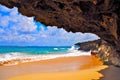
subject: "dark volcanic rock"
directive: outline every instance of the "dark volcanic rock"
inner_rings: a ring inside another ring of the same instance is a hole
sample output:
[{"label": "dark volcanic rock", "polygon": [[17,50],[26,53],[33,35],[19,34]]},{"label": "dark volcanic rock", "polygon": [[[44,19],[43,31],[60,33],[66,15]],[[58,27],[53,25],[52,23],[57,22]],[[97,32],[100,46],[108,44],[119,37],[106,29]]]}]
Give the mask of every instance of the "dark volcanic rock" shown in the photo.
[{"label": "dark volcanic rock", "polygon": [[33,16],[35,17],[34,19],[43,23],[50,26],[58,26],[58,28],[63,28],[67,31],[78,32],[84,32],[82,33],[88,32],[96,34],[103,40],[110,44],[115,50],[115,52],[114,53],[110,53],[112,54],[117,53],[115,54],[120,55],[120,0],[0,0],[0,4],[4,5],[10,8],[17,7],[18,7],[18,11],[24,15],[29,17]]},{"label": "dark volcanic rock", "polygon": [[88,51],[93,50],[97,50],[100,45],[102,42],[102,40],[98,39],[100,40],[91,41],[79,43],[74,44],[81,47],[79,49],[79,50]]},{"label": "dark volcanic rock", "polygon": [[104,63],[109,64],[113,64],[117,66],[120,66],[120,58],[119,60],[120,56],[119,57],[118,53],[116,53],[116,49],[111,45],[105,41],[100,39],[99,40],[91,41],[80,43],[75,44],[75,45],[80,46],[79,50],[88,51],[92,51],[90,52],[94,51],[98,51],[97,52],[96,56],[98,56],[102,59],[100,60],[103,60]]}]

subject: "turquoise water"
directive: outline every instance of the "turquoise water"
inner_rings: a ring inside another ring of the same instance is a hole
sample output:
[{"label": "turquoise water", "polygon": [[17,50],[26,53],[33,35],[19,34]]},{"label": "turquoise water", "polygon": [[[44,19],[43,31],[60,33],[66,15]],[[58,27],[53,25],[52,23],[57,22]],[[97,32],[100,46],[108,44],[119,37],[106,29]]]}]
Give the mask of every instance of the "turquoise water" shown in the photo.
[{"label": "turquoise water", "polygon": [[57,47],[53,46],[47,47],[49,46],[44,47],[34,46],[27,46],[23,47],[15,46],[1,46],[0,49],[0,54],[4,54],[16,52],[30,54],[54,54],[54,53],[56,54],[61,53],[65,53],[69,51],[67,50],[71,48],[71,46],[61,46]]},{"label": "turquoise water", "polygon": [[55,47],[57,46],[46,47],[30,46],[21,47],[19,46],[1,46],[0,49],[0,65],[12,65],[10,64],[14,65],[19,64],[19,62],[21,63],[37,61],[56,58],[62,57],[66,57],[86,55],[90,55],[90,52],[88,52],[78,51],[78,47],[74,46],[63,46]]}]

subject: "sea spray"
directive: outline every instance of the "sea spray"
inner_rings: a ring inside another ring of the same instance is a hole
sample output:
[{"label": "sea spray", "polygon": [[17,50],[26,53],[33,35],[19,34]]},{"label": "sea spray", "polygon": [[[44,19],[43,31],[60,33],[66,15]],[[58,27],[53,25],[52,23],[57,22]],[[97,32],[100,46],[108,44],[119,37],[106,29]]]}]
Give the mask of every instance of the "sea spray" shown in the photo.
[{"label": "sea spray", "polygon": [[[80,51],[79,52],[78,47],[74,46],[70,47],[43,47],[45,48],[41,47],[37,47],[37,49],[34,47],[25,47],[26,49],[20,47],[16,47],[18,48],[15,47],[19,52],[15,52],[14,50],[14,52],[4,53],[0,54],[0,65],[10,66],[11,65],[15,65],[21,63],[30,62],[44,60],[57,58],[62,57],[68,57],[77,56],[90,55],[90,52],[86,52]],[[34,53],[34,49],[38,51],[36,51]],[[29,51],[24,51],[26,50],[31,50]],[[42,51],[42,52],[40,51],[41,49]],[[42,53],[43,51],[44,53],[44,54]],[[23,49],[23,51],[21,50]],[[28,53],[29,52],[31,53]]]}]

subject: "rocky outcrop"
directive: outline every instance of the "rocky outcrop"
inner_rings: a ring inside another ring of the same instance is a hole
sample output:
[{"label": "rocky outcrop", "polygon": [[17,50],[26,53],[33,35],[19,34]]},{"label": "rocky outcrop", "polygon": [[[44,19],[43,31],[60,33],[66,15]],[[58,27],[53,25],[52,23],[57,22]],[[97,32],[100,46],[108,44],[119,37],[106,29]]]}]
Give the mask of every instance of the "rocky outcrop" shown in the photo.
[{"label": "rocky outcrop", "polygon": [[87,51],[91,51],[92,52],[96,51],[96,56],[100,57],[102,61],[106,64],[113,64],[117,66],[120,66],[120,58],[119,60],[120,56],[119,57],[118,53],[116,53],[116,49],[108,43],[105,41],[100,39],[98,40],[92,41],[80,43],[76,43],[75,45],[80,46],[79,50]]},{"label": "rocky outcrop", "polygon": [[90,51],[95,51],[93,50],[98,51],[98,47],[101,45],[102,41],[103,40],[98,39],[100,40],[91,41],[78,43],[74,44],[80,47],[78,50],[88,51],[92,50]]},{"label": "rocky outcrop", "polygon": [[67,31],[78,32],[84,32],[82,33],[88,32],[96,34],[103,40],[110,44],[115,50],[115,52],[110,54],[115,54],[120,55],[120,0],[0,0],[0,4],[4,5],[10,8],[17,7],[18,7],[18,11],[22,14],[29,17],[33,16],[35,20],[39,21],[47,25],[52,26],[58,26],[58,28],[63,28]]}]

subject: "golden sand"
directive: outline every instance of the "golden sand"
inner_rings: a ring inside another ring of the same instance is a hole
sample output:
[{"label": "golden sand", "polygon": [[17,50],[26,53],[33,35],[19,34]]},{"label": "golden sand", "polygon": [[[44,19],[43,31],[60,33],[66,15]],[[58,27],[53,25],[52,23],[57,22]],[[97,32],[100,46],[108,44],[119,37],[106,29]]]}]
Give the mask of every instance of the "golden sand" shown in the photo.
[{"label": "golden sand", "polygon": [[32,74],[20,76],[14,77],[7,80],[97,80],[101,77],[103,77],[103,75],[98,72],[96,71],[98,71],[107,67],[108,66],[100,66],[98,67],[97,67],[93,69],[82,70],[71,72],[58,72],[44,73]]},{"label": "golden sand", "polygon": [[7,66],[9,67],[1,66],[0,68],[0,72],[3,72],[1,73],[0,74],[0,80],[92,80],[97,79],[97,80],[101,77],[103,77],[103,75],[102,74],[97,71],[99,71],[108,67],[104,65],[103,64],[100,60],[100,59],[94,56],[79,56],[77,57],[70,57],[58,58],[54,59],[46,60],[35,62],[28,63],[16,65],[17,66]]}]

